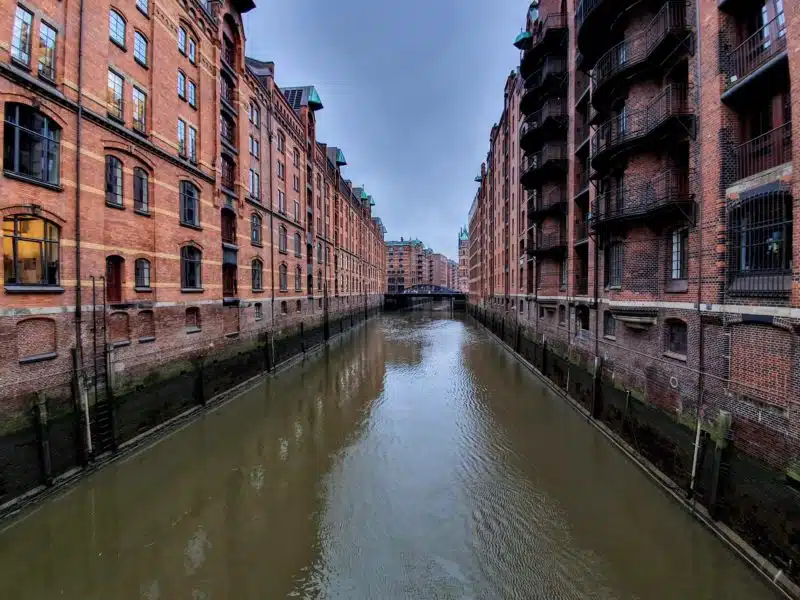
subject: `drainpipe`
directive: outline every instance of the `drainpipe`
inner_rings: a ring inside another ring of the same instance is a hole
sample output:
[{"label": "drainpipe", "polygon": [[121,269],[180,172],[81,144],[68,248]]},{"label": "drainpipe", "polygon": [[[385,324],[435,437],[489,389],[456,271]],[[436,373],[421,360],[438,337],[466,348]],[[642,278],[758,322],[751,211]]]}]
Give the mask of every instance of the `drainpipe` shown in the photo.
[{"label": "drainpipe", "polygon": [[273,330],[275,325],[275,289],[274,256],[274,223],[273,218],[274,212],[272,188],[273,184],[272,172],[273,166],[273,148],[272,144],[273,138],[272,110],[272,94],[276,92],[271,88],[268,98],[270,103],[266,111],[268,131],[267,132],[269,151],[268,169],[269,179],[269,191],[270,195],[269,202],[270,244],[271,285],[271,318]]},{"label": "drainpipe", "polygon": [[[701,303],[702,299],[703,259],[698,262],[698,278],[696,308],[699,330],[697,405],[696,433],[689,490],[689,495],[693,497],[696,480],[702,422],[701,412],[703,400],[704,382],[704,329],[702,323],[702,314]],[[700,77],[701,71],[701,51],[700,22],[699,7],[695,5],[695,38],[697,46],[695,50],[695,69],[696,77]],[[696,228],[698,232],[698,246],[702,252],[703,246],[703,211],[696,207]],[[703,191],[703,169],[695,169],[697,180],[696,190]],[[700,81],[695,81],[695,101],[696,107],[700,107]],[[696,144],[697,157],[695,163],[697,165],[702,165],[702,144]],[[696,121],[695,128],[700,128]]]}]

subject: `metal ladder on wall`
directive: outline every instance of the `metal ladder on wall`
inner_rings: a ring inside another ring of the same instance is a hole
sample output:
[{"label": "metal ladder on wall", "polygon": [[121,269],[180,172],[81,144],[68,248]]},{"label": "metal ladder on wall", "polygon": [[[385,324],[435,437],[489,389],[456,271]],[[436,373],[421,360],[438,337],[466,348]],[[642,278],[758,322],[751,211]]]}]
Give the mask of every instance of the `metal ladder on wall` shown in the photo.
[{"label": "metal ladder on wall", "polygon": [[102,300],[98,308],[98,293],[96,277],[92,276],[92,361],[91,366],[93,375],[92,380],[92,389],[95,401],[90,420],[93,454],[95,458],[103,454],[116,450],[116,442],[114,438],[113,410],[111,404],[111,396],[109,392],[107,370],[107,320],[105,278],[101,276],[102,284]]}]

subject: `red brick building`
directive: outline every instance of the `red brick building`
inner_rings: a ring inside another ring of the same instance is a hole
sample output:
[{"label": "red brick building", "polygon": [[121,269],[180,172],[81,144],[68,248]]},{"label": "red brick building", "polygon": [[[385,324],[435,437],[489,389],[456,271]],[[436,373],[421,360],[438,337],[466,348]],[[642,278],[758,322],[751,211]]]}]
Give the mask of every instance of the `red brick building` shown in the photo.
[{"label": "red brick building", "polygon": [[74,376],[108,347],[115,378],[146,371],[195,349],[322,316],[323,311],[344,312],[380,304],[386,281],[382,222],[373,216],[374,199],[343,176],[344,154],[316,138],[316,119],[322,104],[315,87],[279,88],[272,63],[245,58],[243,15],[255,7],[251,0],[162,4],[139,0],[123,7],[102,2],[80,12],[80,4],[37,0],[6,4],[0,12],[0,89],[4,119],[4,170],[2,199],[3,287],[0,317],[2,408],[6,422],[12,422],[15,410],[26,411],[28,394],[69,388]]},{"label": "red brick building", "polygon": [[793,149],[800,141],[790,114],[800,98],[800,62],[788,51],[800,42],[800,7],[778,0],[752,3],[718,0],[688,2],[587,0],[566,3],[544,0],[533,3],[515,44],[521,49],[519,69],[507,78],[501,119],[491,129],[488,153],[469,215],[469,302],[513,319],[537,337],[590,364],[597,357],[611,380],[672,415],[702,414],[711,423],[724,411],[732,415],[732,436],[739,448],[779,469],[788,469],[800,455],[800,229],[797,225],[797,179],[793,177]]}]

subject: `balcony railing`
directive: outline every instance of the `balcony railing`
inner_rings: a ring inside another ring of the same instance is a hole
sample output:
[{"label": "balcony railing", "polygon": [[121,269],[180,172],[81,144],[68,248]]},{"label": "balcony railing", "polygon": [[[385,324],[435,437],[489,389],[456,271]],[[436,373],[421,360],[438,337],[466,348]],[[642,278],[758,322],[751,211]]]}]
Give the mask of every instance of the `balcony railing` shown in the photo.
[{"label": "balcony railing", "polygon": [[588,90],[590,85],[590,80],[589,75],[580,69],[576,69],[575,74],[575,98],[577,103]]},{"label": "balcony railing", "polygon": [[223,188],[230,190],[234,190],[235,184],[235,168],[233,164],[227,161],[223,161],[221,164],[221,184]]},{"label": "balcony railing", "polygon": [[566,75],[568,66],[566,58],[558,57],[549,57],[544,61],[544,65],[529,76],[525,81],[525,87],[528,92],[535,90],[541,86],[546,81],[548,77],[553,76],[557,77]]},{"label": "balcony railing", "polygon": [[522,162],[522,169],[523,175],[536,171],[546,166],[551,163],[558,163],[567,159],[567,147],[566,143],[553,143],[551,144],[546,144],[540,151],[533,154],[526,154]]},{"label": "balcony railing", "polygon": [[647,29],[638,34],[627,38],[610,49],[598,59],[595,69],[595,89],[599,89],[615,75],[621,72],[646,61],[670,34],[679,32],[687,29],[686,12],[686,2],[666,2],[649,24]]},{"label": "balcony railing", "polygon": [[540,231],[536,231],[532,236],[532,243],[528,245],[530,254],[543,254],[563,250],[566,246],[566,233],[562,230],[547,233]]},{"label": "balcony railing", "polygon": [[568,19],[566,13],[550,13],[537,22],[536,29],[532,32],[532,39],[530,48],[524,51],[522,58],[523,63],[536,56],[548,34],[551,34],[560,31],[566,31],[568,26]]},{"label": "balcony railing", "polygon": [[577,219],[574,223],[573,235],[573,239],[575,243],[577,243],[587,239],[588,237],[588,227],[585,219]]},{"label": "balcony railing", "polygon": [[546,196],[540,196],[538,200],[534,199],[529,209],[531,216],[565,208],[567,200],[565,187],[559,186],[550,191]]},{"label": "balcony railing", "polygon": [[646,136],[654,131],[671,117],[687,116],[692,114],[688,100],[686,84],[671,84],[663,89],[661,93],[645,108],[631,111],[625,110],[599,126],[592,140],[592,150],[593,160],[603,153],[609,151],[622,144]]},{"label": "balcony railing", "polygon": [[583,193],[588,190],[589,184],[589,166],[585,166],[576,170],[575,187],[575,195],[577,196]]},{"label": "balcony railing", "polygon": [[227,42],[223,42],[222,46],[221,57],[225,64],[233,69],[235,64],[235,49],[233,45]]},{"label": "balcony railing", "polygon": [[552,119],[556,123],[564,123],[568,117],[566,100],[559,98],[551,98],[544,103],[543,107],[523,120],[520,126],[520,139],[529,133],[541,128],[547,121]]},{"label": "balcony railing", "polygon": [[739,180],[791,161],[792,157],[792,146],[791,121],[790,121],[764,134],[760,135],[742,144],[735,149],[735,163],[736,167],[734,180]]},{"label": "balcony railing", "polygon": [[749,37],[728,55],[728,76],[727,87],[731,88],[739,81],[766,63],[771,59],[786,50],[786,36],[785,17],[782,11],[771,21],[762,27]]},{"label": "balcony railing", "polygon": [[221,99],[229,104],[229,105],[234,106],[234,87],[232,83],[223,75],[220,79],[220,89]]},{"label": "balcony railing", "polygon": [[619,188],[611,189],[597,197],[592,221],[595,225],[617,220],[624,220],[641,218],[680,204],[692,202],[694,195],[692,191],[690,173],[682,169],[666,169],[654,177],[645,181],[630,185],[624,185]]}]

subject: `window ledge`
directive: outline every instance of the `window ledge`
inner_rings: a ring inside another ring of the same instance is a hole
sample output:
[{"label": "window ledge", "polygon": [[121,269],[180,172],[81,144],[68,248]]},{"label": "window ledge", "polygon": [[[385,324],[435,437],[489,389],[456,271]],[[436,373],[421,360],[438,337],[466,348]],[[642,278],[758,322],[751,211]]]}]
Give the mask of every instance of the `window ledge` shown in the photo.
[{"label": "window ledge", "polygon": [[604,334],[603,336],[605,340],[606,339],[612,341],[616,341],[616,339],[617,339],[615,335]]},{"label": "window ledge", "polygon": [[262,248],[263,248],[263,244],[261,242],[253,241],[251,239],[251,245],[255,247]]},{"label": "window ledge", "polygon": [[137,58],[134,58],[136,64],[145,69],[149,70],[149,67],[147,63],[141,61]]},{"label": "window ledge", "polygon": [[254,293],[262,293],[265,291],[264,288],[253,288],[252,291]]},{"label": "window ledge", "polygon": [[180,225],[184,227],[185,227],[199,231],[203,231],[203,227],[199,225],[197,225],[182,221],[180,221]]},{"label": "window ledge", "polygon": [[199,288],[184,288],[182,287],[180,291],[183,293],[203,293],[204,291],[203,287]]},{"label": "window ledge", "polygon": [[232,332],[225,334],[226,339],[227,338],[232,338],[237,337],[239,336],[239,332]]},{"label": "window ledge", "polygon": [[153,291],[151,287],[134,287],[134,290],[139,293],[152,293],[152,291]]},{"label": "window ledge", "polygon": [[4,176],[9,178],[14,179],[56,191],[61,192],[63,191],[63,186],[59,184],[54,184],[30,177],[8,170],[4,170]]},{"label": "window ledge", "polygon": [[186,327],[185,329],[185,333],[190,334],[198,333],[202,331],[200,327]]},{"label": "window ledge", "polygon": [[279,249],[279,253],[281,254],[288,255],[288,251],[287,250]]},{"label": "window ledge", "polygon": [[51,360],[57,357],[57,353],[55,352],[48,353],[26,357],[19,360],[19,364],[23,365],[26,364],[30,364],[44,361]]},{"label": "window ledge", "polygon": [[112,43],[119,48],[124,51],[127,52],[127,48],[124,44],[117,41],[112,38],[109,38]]},{"label": "window ledge", "polygon": [[133,212],[138,215],[146,217],[152,217],[152,213],[151,213],[147,210],[138,209],[134,208]]},{"label": "window ledge", "polygon": [[609,285],[604,288],[607,291],[620,291],[622,290],[622,286],[620,285]]},{"label": "window ledge", "polygon": [[26,293],[43,294],[57,294],[64,293],[64,288],[60,286],[40,285],[17,285],[11,284],[5,286],[5,291],[8,293],[17,293],[22,294]]},{"label": "window ledge", "polygon": [[111,342],[112,347],[115,348],[123,347],[128,346],[131,344],[131,340],[121,340],[119,341]]},{"label": "window ledge", "polygon": [[662,354],[666,357],[683,362],[687,362],[687,356],[684,354],[677,353],[670,351],[666,351]]},{"label": "window ledge", "polygon": [[12,63],[16,66],[26,71],[30,71],[31,69],[30,62],[27,63],[11,56],[10,58]]},{"label": "window ledge", "polygon": [[125,210],[125,207],[123,203],[117,204],[112,202],[106,201],[105,203],[107,207],[108,207],[120,210]]},{"label": "window ledge", "polygon": [[155,336],[147,336],[145,337],[140,337],[138,341],[140,344],[145,343],[150,343],[155,341],[156,340]]}]

